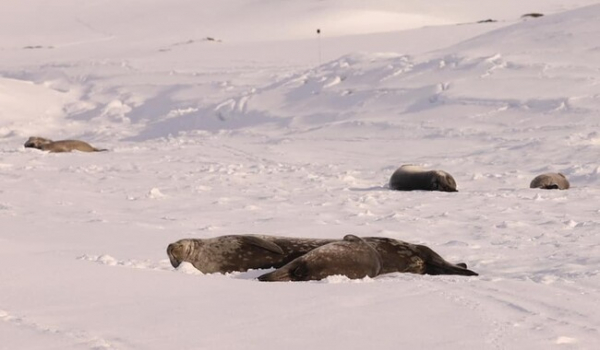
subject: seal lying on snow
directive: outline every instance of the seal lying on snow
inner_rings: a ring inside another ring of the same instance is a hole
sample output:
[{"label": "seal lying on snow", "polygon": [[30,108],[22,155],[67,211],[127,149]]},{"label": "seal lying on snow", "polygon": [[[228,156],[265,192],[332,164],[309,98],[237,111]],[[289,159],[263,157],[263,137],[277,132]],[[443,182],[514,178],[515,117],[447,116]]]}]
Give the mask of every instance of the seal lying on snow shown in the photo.
[{"label": "seal lying on snow", "polygon": [[182,261],[188,262],[203,273],[225,273],[237,271],[243,272],[252,269],[262,269],[274,267],[280,267],[318,247],[334,241],[323,239],[309,239],[256,235],[229,235],[206,239],[183,239],[168,245],[167,253],[173,267],[178,267]]},{"label": "seal lying on snow", "polygon": [[382,264],[381,257],[373,247],[362,239],[353,235],[346,235],[342,241],[335,241],[319,247],[297,258],[280,268],[276,270],[258,277],[259,281],[301,281],[320,280],[332,275],[343,275],[353,279],[363,278],[367,276],[374,277],[380,273]]},{"label": "seal lying on snow", "polygon": [[570,186],[569,182],[566,178],[562,173],[547,173],[536,176],[530,183],[530,188],[553,189],[557,189],[564,190],[569,188]]},{"label": "seal lying on snow", "polygon": [[392,174],[389,183],[389,187],[394,190],[406,191],[419,190],[434,191],[457,192],[455,179],[448,173],[440,170],[426,170],[418,166],[410,165],[403,165]]},{"label": "seal lying on snow", "polygon": [[[380,274],[399,272],[420,274],[477,276],[478,274],[468,269],[465,263],[453,264],[448,262],[428,247],[421,245],[416,245],[393,239],[380,237],[366,237],[362,239],[352,235],[346,235],[343,241],[336,241],[317,248],[274,271],[258,277],[259,281],[300,281],[319,280],[331,275],[344,275],[352,279],[376,276]],[[374,251],[377,256],[372,256]]]},{"label": "seal lying on snow", "polygon": [[[307,253],[316,248],[340,240],[323,239],[295,238],[261,235],[230,235],[206,239],[185,239],[169,244],[167,251],[172,267],[178,267],[182,261],[190,263],[203,273],[223,273],[253,269],[278,268]],[[412,244],[390,238],[374,237],[367,237],[363,239],[378,252],[382,259],[381,273],[404,272],[423,274],[441,274],[478,275],[474,272],[466,269],[466,264],[452,264],[446,261],[431,249],[425,246]]]},{"label": "seal lying on snow", "polygon": [[35,148],[40,150],[47,151],[54,153],[63,152],[70,152],[74,150],[85,152],[92,152],[109,151],[106,149],[98,149],[93,147],[89,144],[83,141],[75,140],[66,140],[54,141],[40,137],[30,137],[24,145],[24,147],[29,148]]},{"label": "seal lying on snow", "polygon": [[413,244],[394,239],[381,237],[364,237],[365,241],[374,247],[381,256],[382,266],[381,274],[397,272],[403,272],[419,274],[440,275],[453,275],[476,276],[479,274],[467,269],[467,265],[463,263],[453,264],[447,261],[427,246]]}]

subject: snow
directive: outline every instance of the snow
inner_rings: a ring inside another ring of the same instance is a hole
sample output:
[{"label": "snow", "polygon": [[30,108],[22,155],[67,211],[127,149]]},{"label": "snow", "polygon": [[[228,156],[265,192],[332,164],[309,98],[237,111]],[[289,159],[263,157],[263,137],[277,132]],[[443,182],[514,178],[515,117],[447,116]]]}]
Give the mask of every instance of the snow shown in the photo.
[{"label": "snow", "polygon": [[[399,1],[311,0],[299,2],[272,0],[191,1],[27,0],[0,3],[0,259],[0,349],[295,349],[318,348],[363,349],[596,349],[599,344],[600,188],[600,127],[599,4],[592,0],[479,1],[477,6],[466,0]],[[450,261],[467,263],[480,277],[391,274],[357,281],[338,276],[308,283],[259,283],[255,278],[266,271],[204,275],[186,263],[173,270],[166,255],[167,244],[185,237],[205,238],[234,233],[339,238],[349,233],[364,236],[384,236],[427,245]],[[386,187],[390,175],[403,163],[447,171],[456,179],[459,192],[393,192]],[[83,140],[110,152],[51,154],[21,147],[29,136]],[[565,173],[573,187],[565,192],[528,189],[534,176],[548,171]],[[520,18],[530,12],[544,13],[542,18]],[[489,18],[498,22],[476,23]]]}]

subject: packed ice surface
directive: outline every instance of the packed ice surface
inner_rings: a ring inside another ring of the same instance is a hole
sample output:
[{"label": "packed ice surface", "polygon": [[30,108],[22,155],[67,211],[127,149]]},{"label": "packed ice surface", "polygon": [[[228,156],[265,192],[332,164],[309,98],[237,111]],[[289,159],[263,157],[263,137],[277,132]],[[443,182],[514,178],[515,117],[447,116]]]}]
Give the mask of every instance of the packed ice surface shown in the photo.
[{"label": "packed ice surface", "polygon": [[[594,1],[470,1],[297,1],[269,0],[195,1],[27,0],[0,4],[0,331],[1,349],[281,349],[335,348],[352,349],[597,349],[599,341],[600,198],[600,43],[600,6]],[[358,281],[335,275],[319,282],[262,284],[255,278],[265,271],[204,275],[186,263],[173,270],[166,255],[166,245],[183,237],[204,238],[233,233],[338,238],[350,233],[362,236],[384,236],[427,245],[450,261],[467,263],[480,277],[391,274]],[[403,163],[444,170],[457,180],[459,193],[393,191],[386,188],[390,174]],[[83,140],[111,152],[54,154],[22,148],[28,136]],[[543,172],[563,172],[573,187],[566,191],[529,190],[529,181]],[[520,17],[529,13],[544,13],[543,18]]]}]

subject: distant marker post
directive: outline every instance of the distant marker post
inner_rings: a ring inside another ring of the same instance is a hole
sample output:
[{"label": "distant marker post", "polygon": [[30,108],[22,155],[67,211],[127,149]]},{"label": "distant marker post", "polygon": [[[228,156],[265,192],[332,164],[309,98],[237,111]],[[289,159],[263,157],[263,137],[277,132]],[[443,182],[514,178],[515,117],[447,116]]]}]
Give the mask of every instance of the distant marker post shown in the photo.
[{"label": "distant marker post", "polygon": [[321,30],[319,28],[316,30],[318,41],[318,64],[321,65]]}]

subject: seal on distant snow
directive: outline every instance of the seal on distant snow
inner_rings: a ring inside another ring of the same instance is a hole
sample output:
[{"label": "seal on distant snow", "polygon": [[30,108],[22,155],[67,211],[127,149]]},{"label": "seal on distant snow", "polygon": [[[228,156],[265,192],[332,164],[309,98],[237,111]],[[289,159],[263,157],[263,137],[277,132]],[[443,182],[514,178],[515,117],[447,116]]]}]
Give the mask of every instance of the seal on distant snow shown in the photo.
[{"label": "seal on distant snow", "polygon": [[532,180],[530,184],[530,188],[553,189],[557,189],[564,190],[569,188],[570,186],[569,182],[563,173],[546,173],[537,176]]},{"label": "seal on distant snow", "polygon": [[427,170],[418,166],[410,165],[401,165],[392,175],[389,182],[389,187],[394,190],[405,191],[419,190],[453,192],[458,192],[456,188],[456,183],[453,177],[447,172],[439,170]]},{"label": "seal on distant snow", "polygon": [[413,244],[391,238],[377,237],[364,237],[364,240],[370,244],[381,256],[382,265],[381,274],[397,272],[436,275],[454,275],[477,276],[478,274],[468,269],[466,264],[462,263],[453,264],[447,261],[427,246]]},{"label": "seal on distant snow", "polygon": [[344,275],[351,279],[358,279],[366,277],[375,277],[381,272],[381,257],[373,247],[364,240],[354,235],[346,235],[342,241],[338,241],[332,242],[314,249],[304,255],[297,258],[280,268],[276,270],[258,277],[258,281],[301,281],[320,280],[333,275]]},{"label": "seal on distant snow", "polygon": [[28,139],[24,145],[25,148],[34,148],[45,151],[48,151],[52,153],[66,152],[70,152],[74,150],[85,152],[94,152],[107,151],[107,149],[98,149],[83,141],[77,140],[64,140],[54,141],[45,138],[32,136]]},{"label": "seal on distant snow", "polygon": [[273,267],[278,268],[318,247],[334,241],[326,239],[308,239],[261,235],[228,235],[206,239],[183,239],[168,245],[167,252],[172,266],[176,268],[183,262],[189,262],[202,273],[225,273],[237,271],[243,272],[252,269],[264,269]]}]

